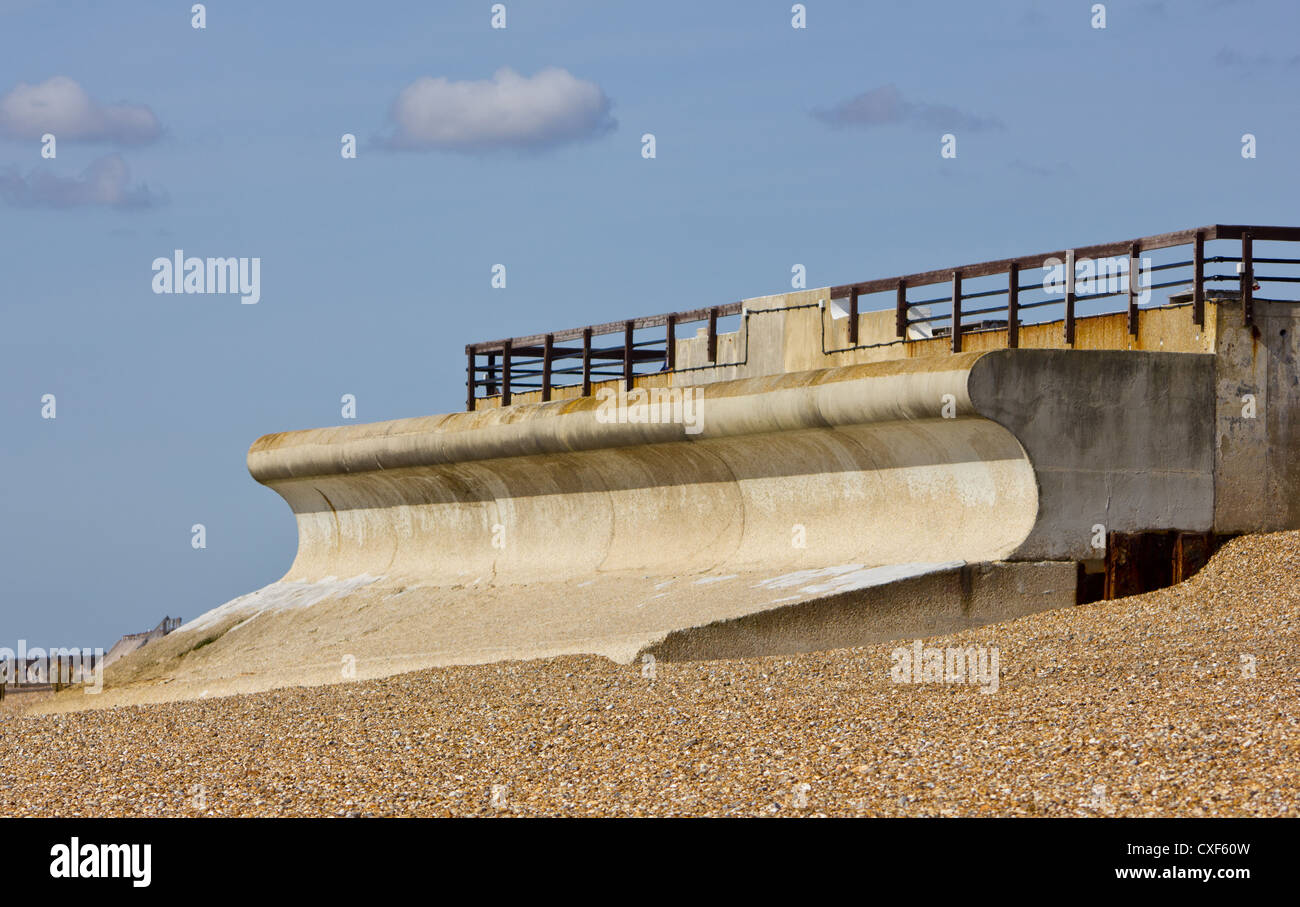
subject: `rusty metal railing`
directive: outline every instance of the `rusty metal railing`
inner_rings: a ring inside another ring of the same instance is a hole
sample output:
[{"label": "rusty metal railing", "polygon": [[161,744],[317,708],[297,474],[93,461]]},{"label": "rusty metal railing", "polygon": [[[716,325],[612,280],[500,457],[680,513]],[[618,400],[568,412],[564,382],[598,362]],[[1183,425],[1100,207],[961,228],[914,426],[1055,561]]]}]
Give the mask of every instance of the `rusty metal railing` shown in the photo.
[{"label": "rusty metal railing", "polygon": [[[1022,324],[1061,321],[1065,345],[1074,345],[1076,317],[1116,312],[1087,303],[1127,295],[1127,328],[1137,335],[1142,299],[1155,290],[1187,286],[1193,323],[1204,326],[1206,286],[1221,282],[1238,282],[1246,324],[1254,323],[1253,293],[1264,283],[1300,284],[1300,274],[1256,274],[1255,265],[1300,266],[1300,258],[1255,255],[1255,242],[1300,242],[1300,227],[1211,225],[1163,234],[835,286],[830,289],[830,300],[848,299],[848,350],[859,348],[859,317],[864,299],[886,293],[895,312],[896,343],[928,337],[949,337],[952,351],[961,351],[963,337],[977,330],[1006,330],[1008,346],[1017,348]],[[639,373],[679,371],[676,361],[676,330],[684,324],[707,322],[707,361],[716,365],[719,320],[745,312],[742,301],[723,305],[467,345],[467,409],[474,410],[477,400],[499,396],[502,405],[510,405],[513,392],[539,390],[542,401],[549,400],[554,387],[578,387],[589,396],[593,379],[621,379],[628,390]],[[935,298],[909,299],[909,293],[923,287],[947,284],[951,291]],[[1158,253],[1189,246],[1190,259],[1155,262],[1147,253]],[[1234,242],[1236,255],[1206,255],[1207,243]],[[1207,273],[1207,267],[1235,263],[1234,274]],[[1002,299],[997,305],[967,308],[967,301]],[[663,336],[639,340],[636,333],[663,328]],[[595,339],[620,334],[621,343],[595,345]],[[1023,282],[1034,271],[1043,273],[1042,280]],[[1077,273],[1081,265],[1086,266],[1082,286]]]},{"label": "rusty metal railing", "polygon": [[[509,405],[513,391],[540,389],[542,401],[549,400],[552,388],[581,385],[583,396],[590,395],[592,379],[622,378],[627,389],[631,389],[639,365],[652,365],[654,371],[676,371],[676,330],[683,325],[707,321],[707,354],[709,362],[716,362],[719,320],[743,313],[743,302],[638,318],[509,339],[467,345],[468,369],[468,410],[473,411],[479,388],[485,391],[484,397],[500,396],[502,405]],[[635,332],[664,327],[665,337],[638,341]],[[595,337],[622,334],[622,344],[594,346]],[[578,376],[580,380],[567,385],[556,383],[557,376]],[[577,364],[557,368],[555,363],[575,359]],[[565,346],[565,341],[580,340],[581,345]],[[608,370],[609,363],[618,363],[618,371]]]}]

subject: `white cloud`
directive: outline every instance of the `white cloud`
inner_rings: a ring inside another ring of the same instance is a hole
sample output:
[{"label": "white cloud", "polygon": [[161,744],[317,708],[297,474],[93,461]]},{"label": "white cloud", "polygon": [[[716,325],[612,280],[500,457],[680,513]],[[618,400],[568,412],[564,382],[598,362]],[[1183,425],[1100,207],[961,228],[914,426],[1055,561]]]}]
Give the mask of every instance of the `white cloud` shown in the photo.
[{"label": "white cloud", "polygon": [[545,68],[530,78],[503,67],[490,79],[478,81],[451,81],[445,78],[421,77],[401,91],[390,110],[393,132],[379,141],[388,148],[403,150],[445,150],[470,151],[502,148],[544,148],[594,137],[615,128],[616,122],[610,113],[611,103],[597,84],[576,78],[564,69]]},{"label": "white cloud", "polygon": [[77,82],[67,76],[56,76],[34,86],[21,82],[0,98],[0,135],[17,140],[39,139],[44,133],[51,133],[59,140],[104,141],[127,145],[143,144],[156,140],[162,129],[154,113],[146,106],[121,104],[101,105],[94,101]]},{"label": "white cloud", "polygon": [[970,114],[950,105],[915,102],[905,99],[895,84],[888,84],[855,96],[831,109],[814,111],[814,116],[833,127],[854,126],[875,126],[905,124],[937,130],[953,130],[962,129],[971,131],[998,130],[1005,128],[997,117]]},{"label": "white cloud", "polygon": [[93,161],[81,175],[75,178],[57,176],[44,169],[34,170],[24,178],[14,168],[0,173],[0,198],[12,206],[65,208],[89,206],[105,206],[119,208],[135,208],[152,207],[164,201],[166,197],[153,192],[144,184],[131,186],[129,166],[119,154],[113,153]]}]

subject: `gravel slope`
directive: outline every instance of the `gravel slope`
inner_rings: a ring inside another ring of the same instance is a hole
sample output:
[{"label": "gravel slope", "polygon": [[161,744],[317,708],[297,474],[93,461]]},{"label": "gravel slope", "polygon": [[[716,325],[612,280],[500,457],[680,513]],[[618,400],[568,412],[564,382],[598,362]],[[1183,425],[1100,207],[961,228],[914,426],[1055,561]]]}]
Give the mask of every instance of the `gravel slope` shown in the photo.
[{"label": "gravel slope", "polygon": [[1129,599],[1037,614],[1012,622],[925,641],[927,646],[997,646],[1002,671],[996,693],[957,683],[897,684],[890,677],[892,644],[793,657],[692,663],[623,666],[589,656],[426,670],[385,679],[185,702],[36,717],[0,716],[0,815],[1078,815],[1297,815],[1300,786],[1300,532],[1238,538],[1185,585]]}]

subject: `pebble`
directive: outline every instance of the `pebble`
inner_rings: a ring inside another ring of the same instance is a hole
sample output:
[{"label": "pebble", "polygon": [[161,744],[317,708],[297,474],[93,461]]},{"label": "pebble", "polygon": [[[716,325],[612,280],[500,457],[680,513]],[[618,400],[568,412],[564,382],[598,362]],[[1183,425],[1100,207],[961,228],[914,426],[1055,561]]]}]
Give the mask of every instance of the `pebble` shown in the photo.
[{"label": "pebble", "polygon": [[0,710],[0,816],[1295,816],[1300,814],[1300,531],[1236,538],[1197,575],[1179,586],[1135,597],[1063,609],[924,641],[925,646],[997,647],[1001,672],[996,693],[968,683],[894,683],[892,651],[910,641],[791,656],[656,665],[654,676],[592,656],[430,669],[385,679],[30,718]]}]

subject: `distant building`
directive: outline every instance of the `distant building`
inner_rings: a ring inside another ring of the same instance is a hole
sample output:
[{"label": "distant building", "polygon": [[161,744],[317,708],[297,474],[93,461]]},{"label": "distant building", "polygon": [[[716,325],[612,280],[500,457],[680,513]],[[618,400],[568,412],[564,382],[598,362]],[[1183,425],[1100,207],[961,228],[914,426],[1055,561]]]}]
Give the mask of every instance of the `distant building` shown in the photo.
[{"label": "distant building", "polygon": [[125,635],[115,643],[105,655],[103,662],[104,668],[110,665],[115,661],[128,654],[135,651],[151,641],[162,637],[172,632],[182,625],[182,617],[164,617],[160,623],[151,630],[139,633]]}]

